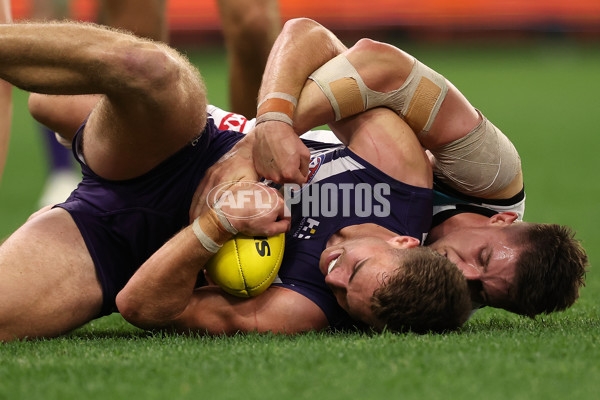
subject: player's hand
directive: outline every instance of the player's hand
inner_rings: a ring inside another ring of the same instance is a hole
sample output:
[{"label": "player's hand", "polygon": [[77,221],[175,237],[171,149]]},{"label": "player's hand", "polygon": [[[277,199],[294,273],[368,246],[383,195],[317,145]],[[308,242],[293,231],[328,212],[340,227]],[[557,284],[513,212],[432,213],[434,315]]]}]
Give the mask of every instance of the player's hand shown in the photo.
[{"label": "player's hand", "polygon": [[286,207],[283,197],[279,191],[260,182],[241,181],[233,184],[228,189],[220,191],[218,200],[213,207],[215,212],[225,216],[231,225],[238,231],[246,235],[255,236],[272,236],[287,231],[290,226],[290,213],[286,211]]},{"label": "player's hand", "polygon": [[253,156],[255,168],[259,175],[267,179],[280,184],[287,183],[296,183],[300,185],[305,183],[308,172],[308,167],[310,160],[310,152],[296,134],[291,126],[285,123],[277,121],[268,121],[255,126],[255,140],[253,150]]},{"label": "player's hand", "polygon": [[225,189],[239,181],[258,181],[258,176],[256,172],[252,158],[252,145],[254,138],[252,134],[248,134],[242,139],[227,153],[208,170],[195,192],[192,201],[189,212],[190,222],[200,215],[201,211],[208,204],[214,204],[217,198],[209,199],[207,204],[207,197],[214,188]]}]

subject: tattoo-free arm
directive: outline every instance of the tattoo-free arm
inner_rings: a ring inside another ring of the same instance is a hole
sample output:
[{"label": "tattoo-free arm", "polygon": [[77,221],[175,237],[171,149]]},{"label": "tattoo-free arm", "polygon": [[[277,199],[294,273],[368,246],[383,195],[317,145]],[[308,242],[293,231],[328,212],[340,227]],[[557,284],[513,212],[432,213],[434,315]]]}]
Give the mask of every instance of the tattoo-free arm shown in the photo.
[{"label": "tattoo-free arm", "polygon": [[[141,328],[171,328],[217,333],[254,330],[293,333],[309,329],[319,329],[327,326],[326,318],[317,306],[305,297],[286,289],[270,288],[259,296],[243,300],[229,295],[213,286],[194,290],[198,275],[203,273],[204,266],[213,254],[206,250],[199,242],[191,227],[186,227],[165,244],[142,265],[115,299],[119,310],[128,321]],[[227,216],[236,215],[230,221],[240,231],[248,234],[270,236],[289,229],[289,218],[284,218],[285,205],[275,189],[266,189],[271,191],[271,195],[262,198],[261,204],[255,204],[262,209],[269,200],[273,211],[257,217],[251,203],[243,208],[224,208]],[[222,243],[232,235],[222,229],[211,238],[217,243]],[[247,186],[240,184],[231,188],[234,197],[237,189],[247,191]],[[208,212],[205,208],[199,219],[204,220]],[[259,189],[257,193],[264,193],[264,189]],[[246,218],[252,214],[255,218]]]},{"label": "tattoo-free arm", "polygon": [[[263,77],[263,81],[259,95],[259,104],[269,95],[275,93],[284,93],[298,99],[308,76],[321,65],[347,48],[329,31],[314,21],[304,18],[287,21],[272,49]],[[256,141],[253,154],[256,169],[259,175],[277,182],[294,182],[300,184],[305,182],[310,154],[308,150],[297,137],[301,132],[295,132],[291,126],[283,122],[275,121],[267,121],[256,126]]]}]

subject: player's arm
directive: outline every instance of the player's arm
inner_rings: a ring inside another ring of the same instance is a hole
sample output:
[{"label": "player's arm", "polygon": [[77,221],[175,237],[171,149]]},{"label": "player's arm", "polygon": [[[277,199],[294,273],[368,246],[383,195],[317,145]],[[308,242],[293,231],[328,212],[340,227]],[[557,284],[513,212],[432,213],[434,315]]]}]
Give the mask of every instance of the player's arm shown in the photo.
[{"label": "player's arm", "polygon": [[[359,60],[368,59],[363,68],[367,75],[383,73],[385,79],[373,80],[379,86],[401,75],[398,71],[398,62],[381,56],[378,51],[369,51],[364,40],[348,50],[333,33],[314,21],[304,18],[287,21],[273,48],[266,68],[260,93],[254,151],[254,162],[258,173],[274,181],[293,181],[303,183],[308,156],[297,136],[314,127],[350,117],[366,110],[362,103],[357,107],[355,95],[362,96],[345,78],[338,82],[332,82],[335,86],[335,93],[329,97],[325,96],[319,80],[307,80],[321,66],[341,54],[357,54]],[[353,148],[378,167],[382,167],[386,172],[395,177],[400,176],[390,172],[388,167],[394,165],[415,166],[414,161],[421,166],[423,158],[418,143],[413,138],[407,137],[403,128],[395,141],[383,140],[382,131],[376,132],[375,126],[381,127],[389,119],[376,117],[382,113],[371,113],[369,117],[362,117],[332,125],[333,130],[341,141],[347,145],[354,141]],[[374,148],[378,141],[380,147],[390,150],[399,149],[396,155],[396,162],[383,161]],[[406,157],[412,148],[418,155]],[[416,146],[404,146],[410,141],[415,142]],[[406,61],[410,56],[400,53]],[[340,107],[343,114],[339,118]]]},{"label": "player's arm", "polygon": [[[285,144],[286,140],[297,141],[296,135],[322,123],[333,122],[336,118],[329,100],[313,81],[307,79],[315,70],[333,57],[347,50],[345,46],[329,31],[310,19],[298,19],[287,23],[272,52],[266,69],[260,94],[262,104],[258,110],[254,159],[258,171],[271,171],[278,168],[278,157],[280,157],[284,166],[299,171],[293,157],[299,153],[291,144]],[[375,110],[351,119],[346,118],[365,110],[352,107],[344,110],[343,121],[331,126],[339,139],[373,165],[394,178],[420,186],[431,187],[431,171],[420,145],[412,131],[399,117],[389,110]],[[347,98],[352,96],[353,85],[343,80],[339,85],[339,91]],[[286,116],[284,107],[297,96],[300,100],[296,112],[291,114],[293,107],[289,107],[290,114]],[[267,122],[261,122],[263,115]],[[292,117],[295,127],[291,127]],[[385,153],[379,150],[385,148]]]},{"label": "player's arm", "polygon": [[[433,153],[435,171],[438,176],[455,189],[466,194],[489,198],[510,198],[519,192],[523,186],[520,158],[515,148],[505,135],[478,112],[455,86],[445,78],[396,47],[367,39],[363,39],[347,51],[328,62],[311,75],[311,80],[304,89],[297,108],[294,122],[297,129],[302,130],[310,128],[316,123],[327,123],[333,118],[338,122],[372,107],[385,106],[399,113],[418,137],[421,144]],[[313,99],[318,98],[317,92],[322,92],[330,105],[329,109]],[[346,144],[350,138],[338,135]],[[346,135],[352,135],[357,131],[347,130]],[[320,120],[305,116],[320,116]],[[329,110],[324,115],[322,110]]]},{"label": "player's arm", "polygon": [[194,290],[197,276],[201,273],[203,266],[213,254],[198,246],[198,241],[191,229],[186,228],[173,238],[139,269],[122,291],[117,295],[117,305],[120,312],[127,321],[141,328],[147,329],[170,328],[183,332],[189,331],[212,334],[229,334],[254,331],[292,334],[313,329],[321,329],[328,326],[327,319],[319,307],[302,295],[284,288],[271,287],[258,296],[246,299],[229,295],[216,286],[207,286]]},{"label": "player's arm", "polygon": [[233,334],[237,332],[269,332],[285,334],[292,334],[314,330],[319,330],[327,328],[329,324],[322,310],[314,303],[306,297],[286,288],[272,286],[258,296],[250,298],[241,298],[229,295],[214,285],[196,289],[186,309],[167,326],[182,332],[189,331],[212,334]]},{"label": "player's arm", "polygon": [[[432,70],[408,54],[393,46],[363,38],[356,45],[336,56],[311,74],[311,80],[304,87],[294,113],[293,121],[296,132],[303,132],[315,126],[336,121],[343,121],[347,118],[375,107],[385,106],[399,113],[418,137],[421,144],[433,154],[435,172],[444,181],[455,189],[466,194],[488,198],[510,198],[519,192],[523,186],[520,157],[509,139],[474,108],[462,93],[440,74]],[[296,26],[312,25],[315,30],[327,30],[310,20],[296,20],[289,29],[298,41],[306,40],[311,43],[312,52],[319,54],[333,54],[319,49],[327,48],[327,35],[323,35],[320,41],[313,41]],[[347,128],[344,133],[332,125],[337,135],[346,145],[359,130]],[[255,159],[256,165],[269,159],[269,152],[275,154],[276,144],[261,147],[262,157]],[[280,83],[275,83],[276,87],[294,91],[290,87]],[[268,136],[261,132],[263,142],[276,135]],[[290,129],[282,127],[279,136]],[[323,93],[328,104],[322,104]],[[483,174],[480,170],[482,165],[485,169]]]},{"label": "player's arm", "polygon": [[[206,263],[225,241],[232,237],[235,230],[248,234],[269,236],[286,231],[289,227],[289,218],[283,218],[285,206],[282,198],[275,189],[265,187],[254,191],[256,195],[261,196],[261,202],[247,202],[243,208],[224,204],[221,212],[206,207],[192,225],[182,230],[165,244],[140,267],[117,297],[117,306],[125,318],[135,325],[146,328],[173,326],[204,330],[204,325],[194,325],[193,321],[202,321],[202,313],[206,311],[203,307],[212,300],[199,301],[200,297],[194,290],[198,275],[202,272]],[[237,184],[229,189],[231,194],[235,198],[237,192],[252,190],[252,185]],[[264,204],[269,204],[272,211],[264,214]],[[224,222],[224,215],[236,217]],[[262,215],[257,216],[257,207],[261,207]]]},{"label": "player's arm", "polygon": [[302,18],[286,22],[271,51],[264,74],[258,100],[256,135],[257,139],[254,148],[254,158],[257,171],[260,175],[277,182],[289,182],[304,183],[306,177],[310,155],[307,149],[297,137],[303,132],[294,132],[292,125],[294,110],[303,87],[309,74],[328,60],[346,49],[344,45],[330,32],[312,20]]},{"label": "player's arm", "polygon": [[[524,186],[519,155],[514,146],[504,134],[471,105],[467,98],[447,79],[401,50],[389,45],[369,40],[362,40],[344,55],[355,68],[365,84],[364,93],[368,103],[372,105],[382,104],[398,112],[418,136],[420,143],[433,154],[434,173],[441,180],[458,191],[468,195],[494,199],[507,199],[519,193]],[[379,68],[384,73],[377,73]],[[365,103],[365,108],[371,107]]]}]

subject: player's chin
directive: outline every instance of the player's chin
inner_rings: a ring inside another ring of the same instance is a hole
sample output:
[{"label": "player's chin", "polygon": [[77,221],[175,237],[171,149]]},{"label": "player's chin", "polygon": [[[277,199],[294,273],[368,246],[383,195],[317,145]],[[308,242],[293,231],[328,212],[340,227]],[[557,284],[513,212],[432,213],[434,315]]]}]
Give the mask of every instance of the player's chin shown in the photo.
[{"label": "player's chin", "polygon": [[349,308],[347,299],[345,295],[345,292],[343,293],[339,290],[333,287],[331,287],[337,302],[340,307],[353,318],[350,308]]}]

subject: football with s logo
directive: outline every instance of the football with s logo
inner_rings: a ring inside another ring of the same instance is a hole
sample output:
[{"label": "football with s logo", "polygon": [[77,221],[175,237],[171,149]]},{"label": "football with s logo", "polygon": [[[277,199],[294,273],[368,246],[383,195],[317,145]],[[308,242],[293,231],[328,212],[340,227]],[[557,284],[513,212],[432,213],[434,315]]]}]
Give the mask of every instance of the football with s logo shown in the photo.
[{"label": "football with s logo", "polygon": [[269,287],[276,277],[282,261],[285,242],[285,232],[271,237],[255,236],[255,237],[238,234],[223,244],[222,248],[208,261],[205,267],[209,277],[225,291],[230,294],[240,297],[253,297],[263,292]]}]

